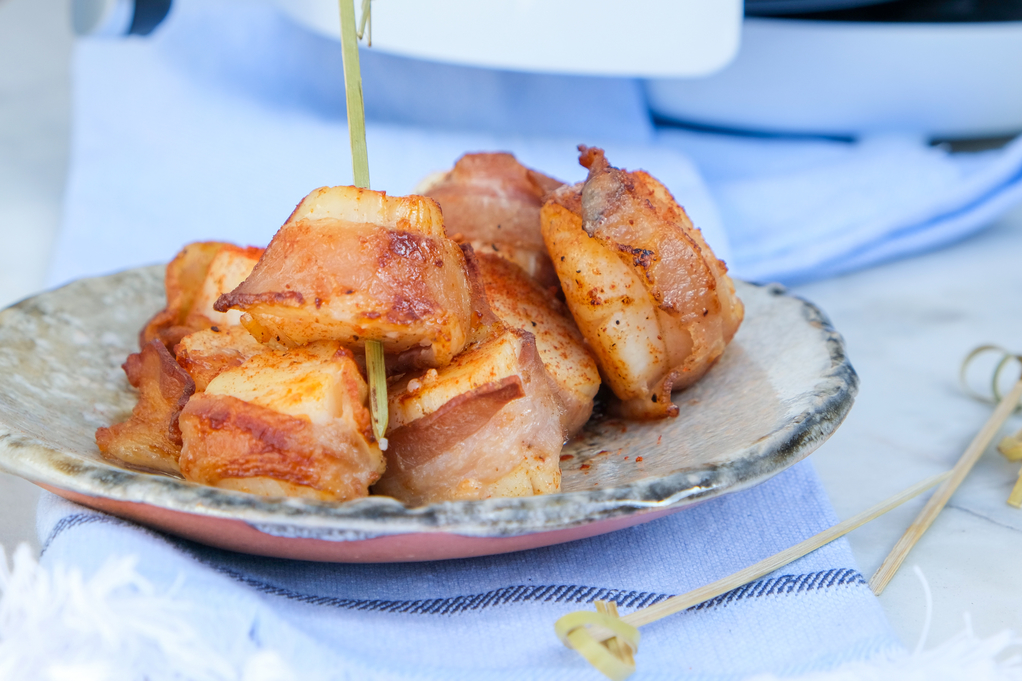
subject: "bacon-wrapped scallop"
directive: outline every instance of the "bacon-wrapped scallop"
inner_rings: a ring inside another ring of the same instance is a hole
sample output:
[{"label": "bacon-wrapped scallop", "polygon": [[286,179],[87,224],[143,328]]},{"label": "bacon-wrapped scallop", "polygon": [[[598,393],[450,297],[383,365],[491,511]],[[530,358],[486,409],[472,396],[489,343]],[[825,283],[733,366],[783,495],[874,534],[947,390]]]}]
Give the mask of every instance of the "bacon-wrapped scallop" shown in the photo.
[{"label": "bacon-wrapped scallop", "polygon": [[388,432],[387,469],[373,492],[389,495],[411,506],[441,501],[534,495],[556,492],[560,489],[559,457],[564,437],[556,394],[557,388],[541,362],[533,335],[499,324],[495,334],[471,346],[445,367],[402,378],[389,392],[390,428]]},{"label": "bacon-wrapped scallop", "polygon": [[478,254],[493,254],[515,263],[544,286],[557,286],[557,278],[545,248],[540,229],[540,210],[547,195],[564,183],[524,166],[510,153],[474,153],[462,156],[448,173],[425,183],[421,188],[423,194],[436,200],[442,208],[447,231],[454,238],[470,243]]},{"label": "bacon-wrapped scallop", "polygon": [[663,185],[643,171],[627,172],[610,166],[601,149],[581,147],[581,163],[590,170],[586,183],[556,190],[542,209],[543,238],[553,259],[569,309],[592,350],[604,378],[619,399],[622,416],[647,419],[677,415],[677,408],[671,401],[671,391],[683,388],[701,378],[721,355],[743,319],[743,308],[723,263],[715,257],[699,232]]},{"label": "bacon-wrapped scallop", "polygon": [[381,342],[387,354],[414,353],[421,366],[444,366],[466,345],[471,323],[471,298],[464,257],[458,245],[446,237],[441,211],[433,200],[419,196],[389,197],[386,193],[352,187],[319,188],[308,195],[276,234],[250,276],[233,291],[221,297],[214,307],[219,311],[242,310],[242,323],[259,341],[278,347],[295,347],[321,340],[336,340],[350,349],[360,349],[369,338]]},{"label": "bacon-wrapped scallop", "polygon": [[196,392],[202,392],[213,379],[225,370],[239,366],[252,357],[268,349],[256,340],[246,329],[240,326],[215,326],[194,332],[184,337],[173,349],[178,363],[194,379]]},{"label": "bacon-wrapped scallop", "polygon": [[221,313],[214,310],[213,306],[219,296],[232,290],[248,276],[264,250],[257,247],[243,247],[221,242],[198,242],[186,245],[167,266],[165,280],[167,306],[146,323],[140,334],[140,347],[157,337],[170,350],[187,334],[216,325],[223,327],[239,324],[240,312]]},{"label": "bacon-wrapped scallop", "polygon": [[514,264],[495,255],[481,254],[477,256],[481,278],[490,307],[499,319],[513,328],[524,330],[534,335],[539,356],[557,387],[557,395],[566,436],[570,438],[582,427],[592,413],[593,402],[601,382],[597,366],[582,336],[563,303]]},{"label": "bacon-wrapped scallop", "polygon": [[380,448],[373,438],[366,402],[368,390],[350,351],[331,341],[318,341],[297,349],[271,350],[255,355],[240,366],[223,371],[208,384],[204,393],[193,396],[179,416],[183,444],[180,460],[181,473],[190,481],[269,496],[292,496],[341,501],[367,496],[368,489],[382,474],[385,464]]}]

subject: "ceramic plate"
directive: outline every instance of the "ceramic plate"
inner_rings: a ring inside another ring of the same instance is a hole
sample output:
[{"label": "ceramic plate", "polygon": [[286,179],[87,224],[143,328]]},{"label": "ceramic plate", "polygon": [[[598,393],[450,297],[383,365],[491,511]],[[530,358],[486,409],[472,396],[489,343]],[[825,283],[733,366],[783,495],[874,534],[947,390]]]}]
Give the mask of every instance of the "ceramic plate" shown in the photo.
[{"label": "ceramic plate", "polygon": [[244,552],[301,559],[358,562],[425,560],[482,555],[532,548],[590,536],[654,519],[711,497],[753,486],[807,456],[835,430],[851,407],[858,378],[845,356],[841,337],[818,309],[775,286],[736,285],[746,308],[746,321],[718,364],[696,385],[673,396],[681,415],[652,424],[607,420],[590,425],[562,451],[562,493],[547,496],[443,503],[411,509],[388,497],[372,497],[342,504],[293,499],[272,499],[192,484],[179,478],[130,470],[102,458],[94,442],[95,429],[124,419],[136,401],[119,365],[136,349],[138,328],[163,304],[162,267],[149,267],[82,281],[30,298],[0,313],[0,467],[74,501],[203,543]]}]

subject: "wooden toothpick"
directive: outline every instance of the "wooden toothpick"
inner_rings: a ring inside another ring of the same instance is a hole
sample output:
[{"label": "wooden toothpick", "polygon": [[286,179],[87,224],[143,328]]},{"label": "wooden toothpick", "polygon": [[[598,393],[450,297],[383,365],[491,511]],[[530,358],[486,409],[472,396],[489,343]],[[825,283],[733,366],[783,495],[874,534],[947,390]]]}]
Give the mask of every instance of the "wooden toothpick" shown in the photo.
[{"label": "wooden toothpick", "polygon": [[989,419],[970,444],[950,472],[950,477],[929,500],[870,580],[869,585],[876,595],[880,595],[886,587],[915,544],[930,526],[998,432],[1003,424],[1016,408],[1022,398],[1022,380],[1021,378],[1000,402]]},{"label": "wooden toothpick", "polygon": [[[832,527],[794,546],[727,577],[689,592],[633,612],[619,619],[621,624],[639,627],[687,609],[758,579],[812,552],[948,479],[953,474],[949,471],[922,481],[859,514]],[[606,662],[606,653],[612,656],[620,665],[618,669],[627,668],[629,661],[635,668],[631,656],[635,646],[620,643],[627,632],[618,625],[613,629],[603,626],[607,618],[616,615],[616,605],[611,611],[605,606],[597,606],[599,612],[582,611],[569,614],[559,619],[555,626],[558,636],[569,646],[578,649],[574,642],[586,645],[592,640],[599,642],[616,637],[619,643],[606,646],[601,652],[589,647],[587,659],[595,652]],[[637,630],[630,641],[638,642]],[[606,674],[612,678],[624,678],[619,675]],[[627,651],[628,658],[618,654]]]},{"label": "wooden toothpick", "polygon": [[856,515],[794,546],[721,580],[626,615],[621,619],[635,626],[641,626],[686,609],[758,579],[823,546],[887,512],[938,484],[951,474],[946,472],[925,480]]},{"label": "wooden toothpick", "polygon": [[355,187],[370,188],[369,168],[365,130],[364,104],[359,62],[358,41],[354,9],[354,0],[339,0],[341,28],[342,55],[346,95],[347,116]]},{"label": "wooden toothpick", "polygon": [[[358,43],[368,25],[371,45],[371,0],[363,0],[361,26],[356,30],[354,0],[339,0],[342,50],[346,96],[347,116],[355,186],[368,189],[370,185],[369,169],[365,127],[364,104],[359,62]],[[387,450],[386,432],[389,420],[383,346],[378,340],[366,339],[365,344],[367,377],[370,391],[370,412],[374,435],[382,450]]]},{"label": "wooden toothpick", "polygon": [[[622,637],[618,636],[614,636],[608,640],[607,647],[609,651],[627,665],[635,668],[634,651],[631,645]],[[598,613],[605,614],[615,618],[619,618],[616,601],[595,600],[594,604]]]},{"label": "wooden toothpick", "polygon": [[[1010,461],[1017,462],[1022,460],[1022,429],[1019,432],[1005,437],[998,446],[998,450]],[[1020,470],[1017,480],[1008,498],[1007,503],[1016,508],[1022,508],[1022,470]]]},{"label": "wooden toothpick", "polygon": [[1016,508],[1022,508],[1022,472],[1021,470],[1015,483],[1006,503]]}]

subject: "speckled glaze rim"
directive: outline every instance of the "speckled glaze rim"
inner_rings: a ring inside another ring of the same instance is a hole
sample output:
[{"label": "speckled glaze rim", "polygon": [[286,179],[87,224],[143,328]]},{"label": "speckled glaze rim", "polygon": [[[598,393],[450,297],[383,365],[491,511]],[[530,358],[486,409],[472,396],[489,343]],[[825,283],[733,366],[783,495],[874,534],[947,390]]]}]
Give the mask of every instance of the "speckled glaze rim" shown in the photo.
[{"label": "speckled glaze rim", "polygon": [[[770,296],[784,296],[799,301],[803,321],[816,329],[830,356],[830,366],[819,375],[809,407],[748,447],[734,452],[727,463],[688,468],[666,476],[646,478],[621,486],[534,497],[439,503],[411,509],[390,498],[377,496],[339,504],[298,499],[271,499],[198,485],[179,479],[122,469],[108,462],[47,446],[0,420],[0,469],[39,484],[88,496],[150,505],[194,515],[242,521],[262,533],[280,537],[354,541],[399,534],[438,532],[473,537],[504,537],[560,530],[642,513],[680,508],[724,493],[737,491],[757,484],[808,456],[836,430],[851,408],[858,386],[858,377],[845,354],[843,339],[823,312],[809,302],[789,295],[780,285],[741,284]],[[67,286],[83,286],[94,280],[80,280]],[[32,297],[12,307],[31,304]],[[59,289],[42,295],[60,295]]]}]

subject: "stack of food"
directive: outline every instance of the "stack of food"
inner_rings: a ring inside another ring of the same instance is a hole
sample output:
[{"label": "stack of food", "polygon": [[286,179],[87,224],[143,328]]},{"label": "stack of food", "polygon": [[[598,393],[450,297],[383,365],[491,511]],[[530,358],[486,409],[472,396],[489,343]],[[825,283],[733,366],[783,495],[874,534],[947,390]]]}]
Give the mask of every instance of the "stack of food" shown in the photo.
[{"label": "stack of food", "polygon": [[[589,178],[572,187],[520,165],[510,154],[470,154],[422,189],[423,196],[388,197],[385,193],[351,187],[320,188],[304,198],[265,250],[220,243],[189,244],[166,268],[167,305],[141,330],[140,349],[123,366],[140,399],[128,420],[96,432],[102,454],[135,467],[182,475],[186,480],[258,494],[345,501],[377,492],[414,506],[439,501],[542,494],[560,491],[560,448],[588,421],[602,377],[614,394],[610,409],[623,418],[652,419],[677,415],[670,393],[693,383],[719,358],[741,322],[743,309],[725,269],[663,185],[642,171],[628,172],[610,166],[600,149],[580,147]],[[385,439],[373,437],[364,349],[368,340],[383,345],[389,422]]]}]

